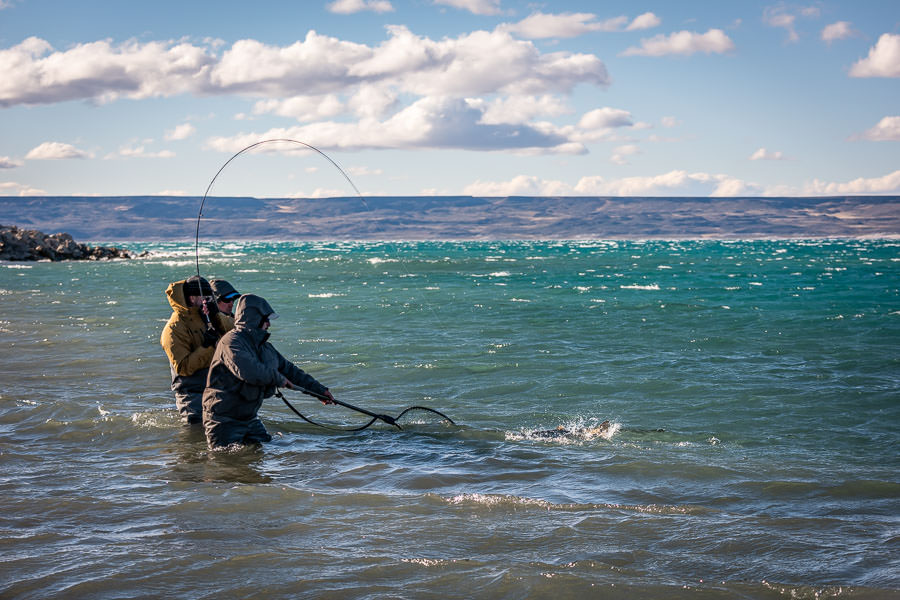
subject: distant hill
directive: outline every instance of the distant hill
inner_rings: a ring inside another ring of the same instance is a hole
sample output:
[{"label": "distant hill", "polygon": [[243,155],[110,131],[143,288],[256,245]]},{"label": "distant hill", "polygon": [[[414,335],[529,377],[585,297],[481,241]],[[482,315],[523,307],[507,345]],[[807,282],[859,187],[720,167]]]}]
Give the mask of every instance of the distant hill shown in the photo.
[{"label": "distant hill", "polygon": [[[900,236],[900,196],[806,198],[500,197],[439,196],[433,197],[352,197],[317,199],[277,198],[207,198],[200,230],[202,239],[362,240],[493,239],[617,239]],[[31,197],[0,197],[0,223],[49,232],[66,232],[79,239],[97,241],[149,240],[194,240],[200,197],[139,196],[115,197],[79,197],[35,196]]]}]

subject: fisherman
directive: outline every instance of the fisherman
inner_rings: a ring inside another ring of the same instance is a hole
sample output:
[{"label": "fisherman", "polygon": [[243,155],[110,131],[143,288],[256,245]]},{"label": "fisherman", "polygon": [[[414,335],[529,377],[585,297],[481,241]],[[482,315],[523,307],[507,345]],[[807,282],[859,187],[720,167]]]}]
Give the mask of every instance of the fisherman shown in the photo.
[{"label": "fisherman", "polygon": [[203,394],[203,423],[209,447],[214,450],[234,444],[263,443],[272,439],[257,414],[264,398],[272,396],[278,387],[307,390],[323,397],[323,404],[332,404],[334,399],[327,387],[283,357],[268,340],[270,322],[278,316],[264,298],[248,294],[239,297],[235,306],[235,327],[225,335],[216,347],[209,370],[206,388]]},{"label": "fisherman", "polygon": [[169,285],[166,293],[173,312],[161,333],[160,342],[168,357],[176,406],[185,424],[202,424],[202,395],[205,388],[208,368],[214,352],[214,347],[219,338],[234,327],[232,318],[219,311],[213,299],[213,290],[206,280],[198,276],[194,276],[189,279],[175,282]]},{"label": "fisherman", "polygon": [[233,304],[241,294],[226,280],[218,279],[210,280],[210,285],[212,289],[213,295],[216,299],[218,310],[233,319]]}]

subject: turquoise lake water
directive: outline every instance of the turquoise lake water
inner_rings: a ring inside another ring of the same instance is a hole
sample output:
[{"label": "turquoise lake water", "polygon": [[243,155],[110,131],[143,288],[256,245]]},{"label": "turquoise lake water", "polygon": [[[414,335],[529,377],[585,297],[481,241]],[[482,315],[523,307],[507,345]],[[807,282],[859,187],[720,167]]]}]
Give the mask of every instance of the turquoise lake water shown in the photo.
[{"label": "turquoise lake water", "polygon": [[[211,454],[200,431],[180,425],[168,387],[168,366],[157,339],[170,312],[164,293],[168,283],[196,273],[192,243],[122,243],[151,256],[128,261],[0,264],[0,598],[567,598],[900,597],[900,242],[893,240],[783,240],[779,241],[203,243],[200,272],[267,298],[279,314],[270,339],[284,355],[328,385],[341,400],[391,415],[413,404],[433,406],[455,419],[455,427],[416,411],[403,418],[403,432],[382,424],[355,434],[318,429],[299,420],[275,397],[259,413],[276,440],[264,446]],[[361,416],[287,391],[292,404],[315,420],[347,428],[366,422]],[[610,420],[609,433],[592,437],[577,430]],[[547,439],[536,433],[561,426],[574,433]]]}]

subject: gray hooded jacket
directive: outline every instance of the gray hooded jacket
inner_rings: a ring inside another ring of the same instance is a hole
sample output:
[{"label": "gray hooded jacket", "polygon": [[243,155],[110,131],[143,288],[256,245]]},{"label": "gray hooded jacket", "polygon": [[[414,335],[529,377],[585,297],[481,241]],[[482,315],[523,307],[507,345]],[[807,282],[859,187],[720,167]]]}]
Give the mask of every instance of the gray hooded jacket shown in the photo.
[{"label": "gray hooded jacket", "polygon": [[256,295],[242,295],[235,304],[235,328],[224,335],[217,345],[209,370],[206,389],[203,395],[203,410],[214,418],[218,416],[244,421],[256,418],[264,398],[272,396],[285,377],[293,384],[322,395],[328,389],[282,356],[268,341],[269,333],[261,328],[262,322],[274,313],[267,301]]}]

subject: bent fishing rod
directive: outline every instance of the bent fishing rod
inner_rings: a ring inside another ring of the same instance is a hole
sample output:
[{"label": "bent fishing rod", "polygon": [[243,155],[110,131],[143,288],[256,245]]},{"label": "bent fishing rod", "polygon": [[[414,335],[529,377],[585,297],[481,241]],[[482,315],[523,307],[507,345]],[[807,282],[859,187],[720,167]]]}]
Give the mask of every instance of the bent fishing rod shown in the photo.
[{"label": "bent fishing rod", "polygon": [[[324,152],[312,145],[302,141],[286,138],[275,138],[258,141],[243,148],[230,157],[219,169],[209,183],[203,195],[197,217],[195,236],[195,256],[197,277],[201,277],[200,270],[199,249],[200,225],[204,207],[211,188],[219,176],[231,162],[244,153],[263,145],[278,142],[295,144],[317,153],[325,159],[339,171],[353,189],[360,200],[367,209],[370,209],[361,193],[349,176],[339,164]],[[316,426],[328,429],[343,431],[360,431],[370,426],[375,422],[380,420],[401,430],[404,429],[396,421],[412,410],[421,410],[436,414],[454,426],[454,421],[438,410],[422,406],[411,406],[405,409],[395,417],[375,413],[348,403],[321,395],[307,389],[293,386],[296,390],[325,402],[331,402],[371,417],[370,421],[363,426],[347,429],[334,427],[317,423],[308,418],[298,411],[284,396],[277,388],[276,393],[291,410],[305,421]],[[210,318],[207,314],[205,318],[208,328],[214,329]]]},{"label": "bent fishing rod", "polygon": [[[302,146],[319,154],[333,165],[344,177],[366,207],[368,206],[359,190],[344,170],[330,157],[322,151],[312,145],[302,141],[286,138],[274,138],[259,141],[243,148],[230,157],[219,169],[208,184],[201,201],[197,217],[195,236],[195,257],[197,278],[201,277],[200,271],[199,250],[200,224],[206,200],[213,185],[219,176],[231,162],[244,153],[266,144],[278,142],[290,143]],[[211,316],[201,311],[208,330],[215,331],[215,327],[211,320]]]}]

